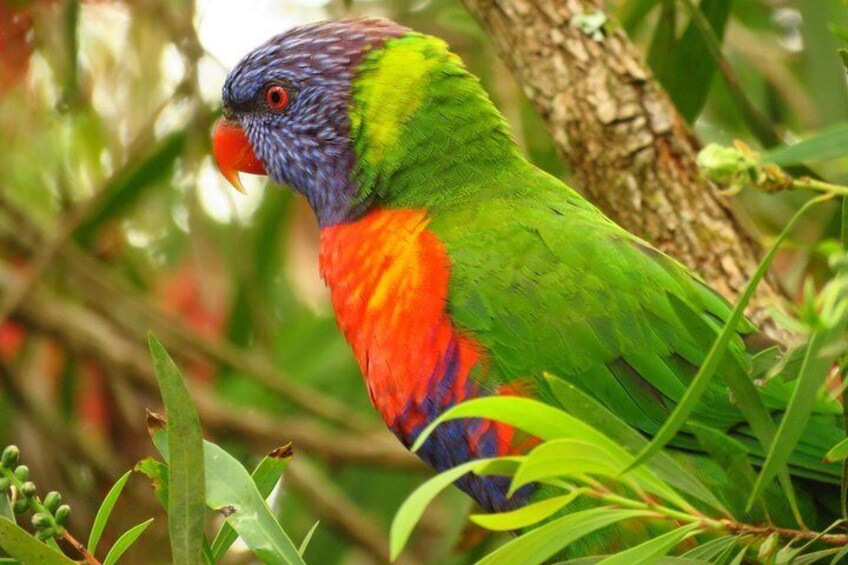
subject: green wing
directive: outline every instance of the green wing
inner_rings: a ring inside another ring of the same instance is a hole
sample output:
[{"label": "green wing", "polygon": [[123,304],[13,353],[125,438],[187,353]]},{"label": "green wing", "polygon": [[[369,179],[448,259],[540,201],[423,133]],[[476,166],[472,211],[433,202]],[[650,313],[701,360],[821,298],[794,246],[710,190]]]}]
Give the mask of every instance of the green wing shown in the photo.
[{"label": "green wing", "polygon": [[[505,178],[466,201],[434,211],[431,228],[445,244],[452,263],[448,306],[455,324],[472,335],[489,351],[488,386],[526,378],[537,379],[539,397],[547,398],[539,378],[546,370],[581,387],[634,427],[650,435],[656,432],[684,393],[731,310],[731,306],[682,265],[611,222],[584,199],[552,177],[534,170],[529,177]],[[698,423],[729,432],[744,440],[756,458],[762,458],[762,450],[752,436],[739,409],[733,404],[721,378],[716,378],[692,417]],[[838,469],[821,463],[823,453],[842,437],[832,416],[806,436],[792,464],[807,470],[807,476],[836,476]],[[732,353],[723,370],[740,370],[750,375],[751,353],[745,339],[756,331],[748,321],[742,323],[731,344]],[[780,382],[763,389],[764,404],[779,418],[791,390]],[[699,449],[697,443],[685,433],[674,440],[679,447]]]}]

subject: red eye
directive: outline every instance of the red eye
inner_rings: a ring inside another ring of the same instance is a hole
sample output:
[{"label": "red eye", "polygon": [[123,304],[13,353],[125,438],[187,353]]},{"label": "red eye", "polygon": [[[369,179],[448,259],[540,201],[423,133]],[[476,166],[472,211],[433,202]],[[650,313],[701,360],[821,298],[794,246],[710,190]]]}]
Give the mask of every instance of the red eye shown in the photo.
[{"label": "red eye", "polygon": [[273,111],[281,111],[287,104],[289,99],[287,91],[281,85],[271,85],[265,90],[265,95],[267,106]]}]

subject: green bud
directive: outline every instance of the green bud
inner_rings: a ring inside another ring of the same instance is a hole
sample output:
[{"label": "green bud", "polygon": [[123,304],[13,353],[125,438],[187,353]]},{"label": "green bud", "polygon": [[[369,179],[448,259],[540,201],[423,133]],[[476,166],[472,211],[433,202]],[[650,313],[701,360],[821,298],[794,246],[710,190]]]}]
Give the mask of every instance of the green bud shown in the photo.
[{"label": "green bud", "polygon": [[55,522],[59,525],[64,525],[67,521],[70,515],[71,510],[69,506],[65,504],[58,507],[54,514],[55,518]]},{"label": "green bud", "polygon": [[2,494],[6,492],[10,487],[12,483],[11,484],[11,480],[7,477],[0,477],[0,494]]},{"label": "green bud", "polygon": [[49,514],[42,512],[38,512],[32,516],[31,520],[33,527],[38,530],[42,530],[53,526],[53,518]]},{"label": "green bud", "polygon": [[719,184],[735,187],[743,186],[751,182],[751,172],[759,166],[759,159],[750,153],[735,147],[727,147],[712,143],[706,146],[697,156],[697,164],[703,175],[708,179]]},{"label": "green bud", "polygon": [[4,468],[10,468],[16,464],[19,458],[20,454],[19,449],[13,445],[9,445],[4,449],[0,458],[0,465]]},{"label": "green bud", "polygon": [[16,500],[14,504],[13,509],[16,514],[22,514],[26,512],[29,508],[33,500],[29,498],[21,498]]},{"label": "green bud", "polygon": [[27,481],[22,484],[21,489],[21,493],[24,497],[31,498],[35,496],[36,492],[36,488],[35,484],[31,481]]},{"label": "green bud", "polygon": [[29,476],[29,468],[24,465],[20,465],[14,470],[14,475],[19,481],[24,482],[28,480]]},{"label": "green bud", "polygon": [[46,541],[54,536],[54,529],[51,527],[44,529],[40,529],[35,532],[35,537],[42,541]]},{"label": "green bud", "polygon": [[62,499],[60,493],[54,491],[50,491],[46,496],[43,502],[43,504],[49,511],[54,513],[61,503]]}]

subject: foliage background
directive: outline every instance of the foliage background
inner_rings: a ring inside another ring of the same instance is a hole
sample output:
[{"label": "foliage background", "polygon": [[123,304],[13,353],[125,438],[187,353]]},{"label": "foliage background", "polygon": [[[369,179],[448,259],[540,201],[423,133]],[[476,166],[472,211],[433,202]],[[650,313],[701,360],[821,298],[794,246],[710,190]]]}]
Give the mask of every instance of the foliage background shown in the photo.
[{"label": "foliage background", "polygon": [[[0,441],[21,445],[37,484],[62,491],[74,509],[70,530],[84,534],[108,485],[151,450],[144,429],[144,406],[159,407],[145,348],[145,332],[155,330],[192,379],[202,421],[210,437],[247,461],[293,439],[297,455],[274,502],[293,538],[300,539],[318,518],[322,520],[306,557],[314,563],[364,563],[385,561],[387,524],[404,498],[426,475],[425,469],[402,451],[372,411],[354,361],[336,329],[316,264],[317,227],[302,198],[253,178],[245,198],[230,190],[209,157],[209,136],[226,70],[261,40],[299,23],[330,17],[381,15],[446,39],[484,83],[532,160],[554,174],[569,179],[539,118],[492,51],[486,37],[458,0],[337,2],[137,0],[133,2],[1,0],[0,11]],[[734,0],[723,48],[749,100],[790,140],[848,120],[848,91],[833,25],[848,25],[848,9],[842,0]],[[470,502],[453,491],[432,508],[405,559],[425,563],[468,562],[500,541],[463,528]],[[805,276],[824,276],[823,247],[838,234],[836,206],[805,220],[775,267],[790,296],[800,296]],[[134,478],[103,543],[148,515],[160,517],[127,557],[127,562],[166,562],[165,517],[144,480]],[[708,100],[695,128],[703,141],[757,143],[722,80],[684,85],[688,90],[708,90]],[[808,196],[797,194],[769,196],[743,190],[731,202],[756,236],[766,245]],[[663,1],[623,1],[607,3],[654,65],[660,68]],[[848,159],[820,164],[816,169],[834,182],[848,182]],[[667,71],[685,81],[685,68]],[[681,31],[688,21],[679,13],[676,24]]]}]

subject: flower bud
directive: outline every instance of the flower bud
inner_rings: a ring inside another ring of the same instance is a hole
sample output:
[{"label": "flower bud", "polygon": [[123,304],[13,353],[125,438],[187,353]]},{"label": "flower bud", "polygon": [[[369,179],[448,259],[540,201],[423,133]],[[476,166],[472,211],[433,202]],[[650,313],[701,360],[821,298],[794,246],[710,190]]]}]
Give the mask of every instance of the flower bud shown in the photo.
[{"label": "flower bud", "polygon": [[51,527],[44,529],[40,529],[35,532],[35,537],[42,541],[47,541],[49,538],[54,537],[54,529]]},{"label": "flower bud", "polygon": [[22,484],[21,489],[21,493],[24,497],[31,498],[35,496],[36,492],[36,488],[35,484],[31,481],[27,481]]},{"label": "flower bud", "polygon": [[28,481],[29,475],[29,468],[24,465],[20,465],[15,469],[14,474],[17,479],[22,482]]},{"label": "flower bud", "polygon": [[0,458],[0,467],[6,468],[10,468],[16,464],[19,458],[20,454],[19,449],[13,445],[9,445],[4,449]]},{"label": "flower bud", "polygon": [[38,512],[32,516],[31,520],[33,527],[38,530],[42,530],[53,526],[53,521],[52,517],[48,514],[43,512]]},{"label": "flower bud", "polygon": [[69,506],[65,504],[58,507],[54,515],[55,517],[55,521],[59,526],[64,525],[67,521],[69,517],[71,510]]},{"label": "flower bud", "polygon": [[11,485],[11,480],[7,477],[0,477],[0,495],[4,494],[10,487]]},{"label": "flower bud", "polygon": [[60,506],[62,499],[60,493],[54,491],[50,491],[46,496],[43,502],[44,505],[50,512],[55,513],[57,508]]}]

